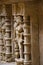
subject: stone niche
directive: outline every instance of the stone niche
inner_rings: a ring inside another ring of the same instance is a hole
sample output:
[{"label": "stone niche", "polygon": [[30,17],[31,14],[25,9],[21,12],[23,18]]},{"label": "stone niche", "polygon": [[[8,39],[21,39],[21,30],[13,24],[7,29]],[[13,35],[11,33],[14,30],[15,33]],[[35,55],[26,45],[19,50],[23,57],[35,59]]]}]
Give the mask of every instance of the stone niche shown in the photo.
[{"label": "stone niche", "polygon": [[[31,37],[31,53],[32,65],[39,65],[40,64],[39,60],[40,61],[39,57],[40,59],[39,54],[39,30],[38,32],[39,28],[39,27],[38,23],[39,25],[38,17],[38,6],[37,8],[38,4],[33,2],[30,2],[26,3],[21,3],[21,6],[19,6],[20,3],[17,4],[19,5],[15,7],[14,3],[12,7],[14,9],[12,10],[13,16],[15,14],[19,15],[18,14],[23,16],[24,17],[28,15],[30,16],[30,25]],[[29,4],[29,5],[28,6],[28,4]],[[17,7],[18,7],[18,8],[17,9]],[[20,8],[19,9],[19,7],[20,7]],[[16,10],[15,11],[15,9],[16,9]]]},{"label": "stone niche", "polygon": [[[7,23],[6,27],[5,32],[7,38],[5,38],[6,44],[5,48],[6,46],[6,53],[5,51],[6,56],[6,60],[7,58],[9,53],[9,57],[13,58],[13,56],[17,64],[18,62],[18,64],[21,63],[23,65],[23,64],[26,65],[39,65],[39,35],[38,37],[39,33],[38,28],[39,30],[38,23],[38,7],[37,9],[38,4],[34,2],[30,2],[26,3],[17,3],[6,6],[5,4],[6,8],[6,9],[8,17],[10,17],[10,22],[9,19],[4,22]],[[10,45],[7,46],[8,42],[11,42]],[[10,49],[12,46],[12,51],[10,51]],[[24,38],[22,40],[22,34]],[[23,45],[24,48],[21,48],[22,46]],[[13,18],[12,20],[12,16],[13,14]],[[31,42],[31,46],[29,43]],[[27,46],[29,45],[32,47]],[[27,16],[29,16],[29,20],[28,17]],[[8,24],[9,22],[11,24]],[[7,29],[8,32],[6,32]],[[28,38],[31,37],[31,39]],[[12,38],[12,43],[11,41]],[[11,12],[9,11],[11,10]],[[15,33],[16,31],[16,35]],[[11,36],[10,34],[11,32]],[[15,44],[16,42],[16,46]],[[22,43],[23,43],[22,45],[21,43]],[[21,45],[20,47],[20,43]],[[31,58],[31,62],[30,60]],[[10,7],[10,10],[9,9]],[[11,31],[8,31],[9,30]],[[30,39],[30,42],[29,41]]]}]

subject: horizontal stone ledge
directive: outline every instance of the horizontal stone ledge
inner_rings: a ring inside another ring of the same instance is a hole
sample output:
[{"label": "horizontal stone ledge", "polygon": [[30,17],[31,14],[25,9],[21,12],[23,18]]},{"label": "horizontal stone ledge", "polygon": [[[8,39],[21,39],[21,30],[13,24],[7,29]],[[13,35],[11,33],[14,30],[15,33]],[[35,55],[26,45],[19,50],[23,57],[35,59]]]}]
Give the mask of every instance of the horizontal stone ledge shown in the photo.
[{"label": "horizontal stone ledge", "polygon": [[1,53],[5,54],[5,50],[4,52]]},{"label": "horizontal stone ledge", "polygon": [[13,39],[11,38],[5,38],[5,39],[7,43],[7,40],[11,41]]},{"label": "horizontal stone ledge", "polygon": [[30,28],[30,25],[23,25],[24,30],[25,28],[28,29]]},{"label": "horizontal stone ledge", "polygon": [[[7,16],[5,12],[5,14],[1,13],[0,16],[1,17],[3,18],[4,16],[8,21],[9,17],[8,19],[9,16],[12,17],[14,15],[9,15],[8,17],[8,14]],[[1,4],[2,4],[2,3],[1,2]]]},{"label": "horizontal stone ledge", "polygon": [[4,29],[8,30],[6,29],[11,30],[11,25],[9,26],[6,25],[5,27],[7,28]]},{"label": "horizontal stone ledge", "polygon": [[18,50],[20,48],[15,48],[15,50]]},{"label": "horizontal stone ledge", "polygon": [[27,26],[30,25],[30,20],[26,20],[22,22],[24,22],[24,24],[26,24]]},{"label": "horizontal stone ledge", "polygon": [[0,54],[3,54],[3,51],[1,49]]},{"label": "horizontal stone ledge", "polygon": [[11,24],[6,23],[5,26],[11,26]]},{"label": "horizontal stone ledge", "polygon": [[11,32],[11,30],[7,30],[6,28],[5,32],[9,32],[7,33]]},{"label": "horizontal stone ledge", "polygon": [[32,44],[30,43],[24,43],[26,42],[22,43],[27,46],[27,45],[30,46]]},{"label": "horizontal stone ledge", "polygon": [[10,16],[6,16],[5,22],[11,22],[10,18],[6,18]]},{"label": "horizontal stone ledge", "polygon": [[23,33],[18,32],[20,33],[17,32],[18,36],[19,35],[25,34],[22,32]]},{"label": "horizontal stone ledge", "polygon": [[9,44],[11,45],[6,44],[5,46],[7,47],[11,47],[13,45]]},{"label": "horizontal stone ledge", "polygon": [[31,36],[30,32],[29,34],[25,34],[24,32],[24,36],[27,37]]},{"label": "horizontal stone ledge", "polygon": [[0,37],[0,40],[3,40],[3,37]]},{"label": "horizontal stone ledge", "polygon": [[15,49],[15,53],[18,52],[20,51]]},{"label": "horizontal stone ledge", "polygon": [[3,53],[2,49],[1,51],[0,49],[0,53]]},{"label": "horizontal stone ledge", "polygon": [[21,63],[25,62],[24,61],[24,59],[22,58],[16,59],[15,57],[15,61]]},{"label": "horizontal stone ledge", "polygon": [[16,46],[15,44],[15,49],[18,49],[19,48],[18,43]]},{"label": "horizontal stone ledge", "polygon": [[7,55],[12,55],[11,51],[10,53],[4,53]]},{"label": "horizontal stone ledge", "polygon": [[24,64],[32,64],[32,60],[26,61],[24,59]]},{"label": "horizontal stone ledge", "polygon": [[4,44],[0,44],[0,46],[4,46]]},{"label": "horizontal stone ledge", "polygon": [[5,18],[7,16],[2,14],[0,16],[1,18]]},{"label": "horizontal stone ledge", "polygon": [[11,30],[11,26],[5,26],[6,28],[4,29],[8,30]]},{"label": "horizontal stone ledge", "polygon": [[25,52],[24,50],[24,55],[30,55],[32,53],[30,52]]}]

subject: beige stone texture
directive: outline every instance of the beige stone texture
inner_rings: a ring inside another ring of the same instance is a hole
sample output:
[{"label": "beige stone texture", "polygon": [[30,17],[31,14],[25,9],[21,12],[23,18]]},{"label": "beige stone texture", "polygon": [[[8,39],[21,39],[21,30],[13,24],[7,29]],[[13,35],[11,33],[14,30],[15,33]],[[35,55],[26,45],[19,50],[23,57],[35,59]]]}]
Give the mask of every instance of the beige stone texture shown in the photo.
[{"label": "beige stone texture", "polygon": [[[43,65],[43,1],[42,2],[40,1],[39,2],[35,0],[33,1],[33,0],[27,2],[26,1],[24,2],[24,0],[22,1],[21,0],[19,1],[17,0],[17,1],[15,0],[15,2],[14,2],[14,0],[13,1],[12,0],[10,0],[9,1],[7,0],[6,1],[4,0],[2,1],[2,4],[4,3],[8,4],[8,5],[6,5],[6,11],[7,11],[7,14],[9,17],[13,15],[15,16],[17,14],[17,15],[22,15],[23,17],[28,15],[30,16],[30,22],[31,24],[30,24],[30,31],[31,31],[31,60],[32,60],[32,65]],[[14,50],[14,45],[16,45],[14,44],[15,42],[14,42],[14,27],[13,26],[14,26],[14,22],[15,22],[15,20],[12,21],[12,25],[11,25],[12,27],[11,27],[12,32],[11,32],[12,42],[11,42],[12,44],[9,45],[12,45],[12,56],[16,56],[14,54],[15,53],[15,50]],[[5,10],[3,8],[4,6],[2,7],[2,5],[0,5],[0,15]],[[8,33],[6,33],[7,37],[10,37],[10,35]],[[8,47],[6,47],[8,51],[8,52],[11,50]],[[7,43],[10,43],[10,41],[7,41]],[[13,5],[9,5],[9,3]],[[9,27],[7,29],[10,29]],[[25,33],[26,33],[26,30],[25,30]],[[25,51],[28,51],[25,49]],[[4,10],[2,11],[2,9]],[[2,42],[1,40],[0,42]],[[0,49],[1,51],[2,49]],[[2,56],[0,55],[0,57]],[[26,60],[27,60],[27,57]],[[28,32],[28,30],[27,31]],[[0,1],[1,2],[1,1]],[[4,1],[4,2],[3,1]],[[16,3],[15,2],[16,2]],[[1,3],[0,3],[1,4]],[[4,12],[5,13],[5,12]],[[12,20],[12,19],[11,20]],[[13,34],[12,33],[13,33]],[[1,48],[1,47],[0,47]],[[28,48],[27,48],[28,49]]]}]

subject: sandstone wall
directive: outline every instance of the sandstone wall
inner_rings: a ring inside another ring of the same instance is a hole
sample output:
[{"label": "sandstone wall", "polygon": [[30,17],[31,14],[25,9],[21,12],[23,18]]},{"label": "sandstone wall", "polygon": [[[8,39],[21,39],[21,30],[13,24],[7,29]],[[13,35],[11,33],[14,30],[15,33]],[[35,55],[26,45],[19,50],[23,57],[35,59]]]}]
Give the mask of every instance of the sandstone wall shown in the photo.
[{"label": "sandstone wall", "polygon": [[32,27],[31,26],[32,30],[32,32],[31,30],[32,36],[31,46],[32,54],[32,59],[33,65],[39,65],[40,64],[39,59],[39,38],[38,40],[39,36],[39,34],[38,27],[39,29],[38,22],[39,24],[38,15],[38,5],[34,3],[32,3],[30,4],[29,2],[29,6],[28,4],[26,8],[28,9],[26,9],[28,13],[30,16],[30,21],[32,24],[31,23]]},{"label": "sandstone wall", "polygon": [[39,42],[40,54],[40,65],[43,65],[43,2],[39,4]]},{"label": "sandstone wall", "polygon": [[[32,63],[33,65],[39,65],[41,63],[39,62],[39,58],[41,58],[39,57],[40,54],[39,54],[39,30],[38,30],[39,29],[39,24],[38,23],[39,23],[39,18],[38,18],[38,4],[37,3],[29,2],[24,4],[24,5],[20,3],[18,4],[19,5],[17,10],[16,13],[18,13],[18,14],[22,14],[22,15],[29,15],[30,16],[30,22],[31,22],[31,37],[32,39],[31,39],[31,55],[32,55]],[[13,13],[14,13],[15,9],[13,8]],[[23,6],[20,6],[20,4]],[[24,9],[22,8],[24,6]],[[20,7],[23,9],[20,9]],[[13,6],[13,7],[15,7]]]}]

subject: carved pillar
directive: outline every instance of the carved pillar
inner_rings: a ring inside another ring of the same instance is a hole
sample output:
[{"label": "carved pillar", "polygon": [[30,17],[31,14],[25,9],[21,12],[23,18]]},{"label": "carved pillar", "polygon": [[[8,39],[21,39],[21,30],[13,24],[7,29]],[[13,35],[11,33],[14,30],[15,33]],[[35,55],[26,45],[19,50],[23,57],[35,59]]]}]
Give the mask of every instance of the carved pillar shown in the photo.
[{"label": "carved pillar", "polygon": [[[6,15],[6,11],[5,11],[5,5],[0,6],[2,7],[1,14],[0,14],[0,38],[2,39],[0,40],[0,44],[2,44],[2,47],[0,46],[1,49],[0,50],[2,49],[2,61],[3,61],[3,59],[5,59],[4,55],[5,53],[4,53],[4,43],[6,43],[4,42],[5,27],[4,27],[4,24],[5,24],[5,15]],[[1,42],[2,41],[2,42]],[[0,59],[1,59],[1,58]]]},{"label": "carved pillar", "polygon": [[11,58],[12,51],[10,50],[12,50],[11,41],[11,20],[10,19],[6,19],[6,22],[5,27],[6,25],[5,34],[5,41],[6,51],[5,55],[6,53],[6,61],[9,61],[9,58]]},{"label": "carved pillar", "polygon": [[24,29],[24,65],[31,65],[31,42],[30,44],[31,39],[30,26],[30,18],[31,17],[27,16],[24,18],[24,27],[23,25]]},{"label": "carved pillar", "polygon": [[0,29],[0,60],[4,59],[2,57],[3,45],[2,33],[1,28]]},{"label": "carved pillar", "polygon": [[2,24],[1,20],[2,16],[0,16],[0,61],[2,61],[3,57],[3,42],[2,31]]},{"label": "carved pillar", "polygon": [[[5,48],[6,48],[5,52],[6,60],[4,61],[11,61],[12,54],[12,50],[11,37],[11,5],[6,5],[6,14],[7,12],[5,23]],[[9,11],[9,9],[10,9],[10,10]]]},{"label": "carved pillar", "polygon": [[2,30],[3,42],[3,62],[5,59],[5,38],[4,40],[5,32],[5,16],[3,14],[2,19]]}]

